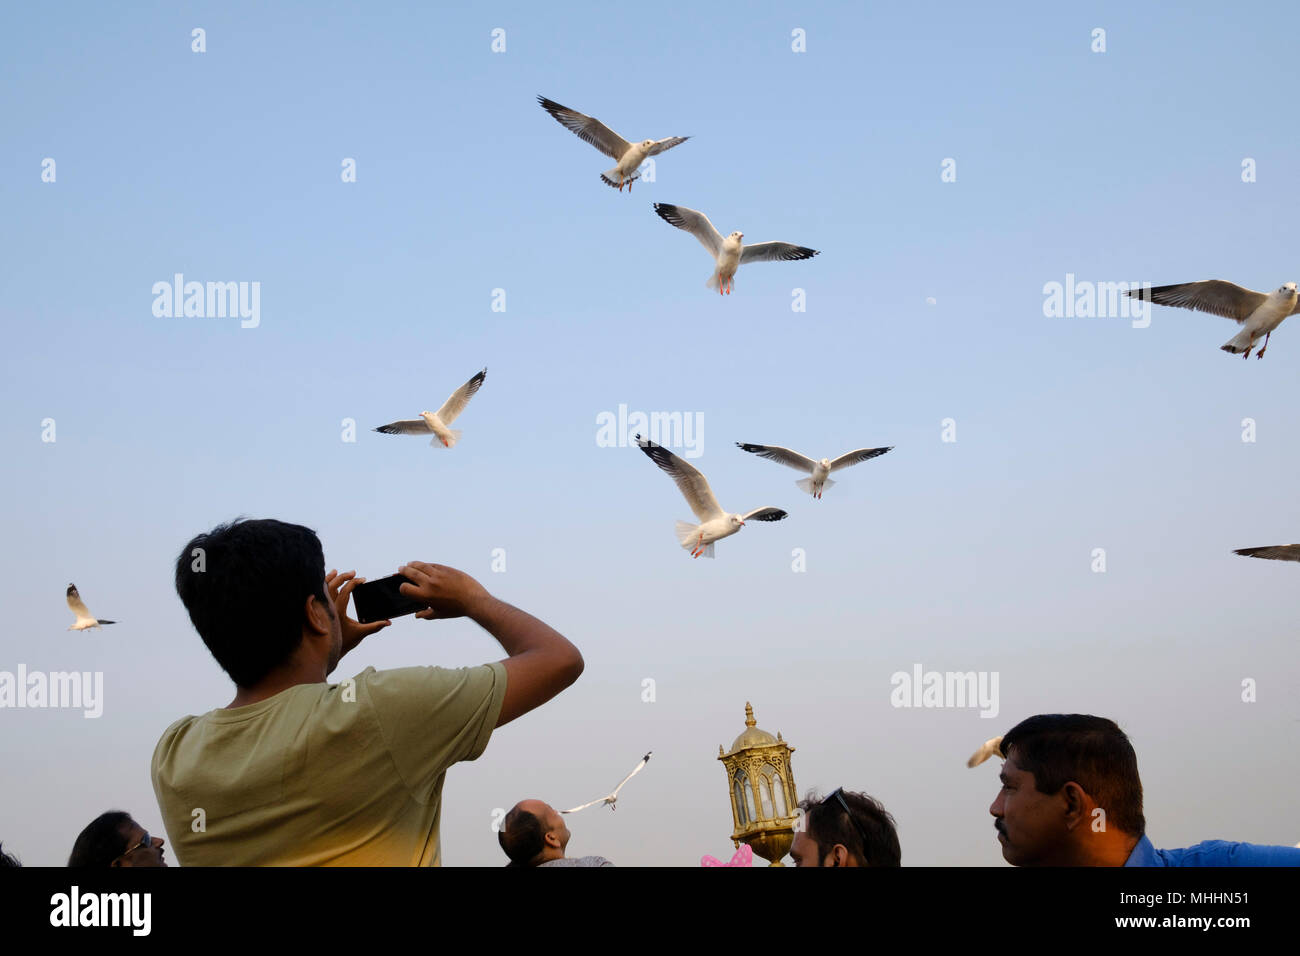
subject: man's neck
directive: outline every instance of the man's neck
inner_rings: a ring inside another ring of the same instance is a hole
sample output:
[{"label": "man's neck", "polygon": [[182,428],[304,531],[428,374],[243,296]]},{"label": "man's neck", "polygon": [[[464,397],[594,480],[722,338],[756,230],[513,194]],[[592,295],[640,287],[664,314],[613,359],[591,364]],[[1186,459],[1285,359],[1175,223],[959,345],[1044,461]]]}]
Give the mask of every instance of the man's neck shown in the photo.
[{"label": "man's neck", "polygon": [[1110,831],[1102,833],[1089,833],[1088,838],[1076,847],[1074,866],[1099,866],[1122,867],[1127,861],[1140,840],[1140,836],[1135,836],[1119,831]]},{"label": "man's neck", "polygon": [[290,662],[267,675],[264,679],[250,687],[238,687],[235,697],[226,709],[241,707],[261,702],[297,685],[325,683],[326,675],[321,661],[299,660],[296,654]]}]

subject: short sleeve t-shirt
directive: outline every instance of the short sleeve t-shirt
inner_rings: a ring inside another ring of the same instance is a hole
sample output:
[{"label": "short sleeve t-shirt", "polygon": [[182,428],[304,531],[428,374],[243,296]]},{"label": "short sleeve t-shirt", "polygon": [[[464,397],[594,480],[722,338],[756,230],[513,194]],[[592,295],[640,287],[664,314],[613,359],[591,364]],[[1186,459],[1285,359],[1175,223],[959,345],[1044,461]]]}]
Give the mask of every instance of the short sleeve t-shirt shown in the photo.
[{"label": "short sleeve t-shirt", "polygon": [[181,718],[164,732],[154,752],[150,773],[172,849],[182,866],[350,865],[355,866],[440,866],[440,796],[446,770],[457,761],[476,759],[484,750],[500,713],[506,686],[506,668],[499,662],[468,668],[413,667],[379,671],[369,667],[348,682],[297,685],[256,704]]}]

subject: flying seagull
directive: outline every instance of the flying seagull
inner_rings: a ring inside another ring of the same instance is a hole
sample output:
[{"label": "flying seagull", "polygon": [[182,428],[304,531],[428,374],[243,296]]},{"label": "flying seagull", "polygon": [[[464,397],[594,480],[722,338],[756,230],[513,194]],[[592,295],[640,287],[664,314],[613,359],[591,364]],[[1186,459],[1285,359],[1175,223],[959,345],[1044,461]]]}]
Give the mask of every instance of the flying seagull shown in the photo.
[{"label": "flying seagull", "polygon": [[805,260],[817,255],[819,251],[785,242],[772,241],[743,245],[743,233],[735,230],[724,239],[704,214],[686,207],[654,202],[655,212],[667,222],[694,235],[716,260],[716,270],[706,282],[706,286],[729,294],[734,286],[734,276],[740,265],[751,262]]},{"label": "flying seagull", "polygon": [[646,158],[666,151],[690,138],[678,136],[655,140],[647,139],[635,144],[629,143],[598,120],[539,95],[538,100],[541,106],[562,125],[617,162],[615,167],[601,174],[602,181],[620,191],[626,183],[630,195],[631,183],[638,178],[637,170]]},{"label": "flying seagull", "polygon": [[659,467],[673,478],[693,511],[701,523],[696,525],[681,521],[675,523],[676,533],[683,548],[690,549],[692,557],[714,557],[713,543],[738,532],[747,520],[775,521],[787,518],[787,512],[774,507],[758,508],[744,515],[724,512],[719,505],[705,477],[694,467],[663,447],[636,434],[635,439],[641,448]]},{"label": "flying seagull", "polygon": [[387,434],[416,435],[433,435],[430,445],[435,448],[441,447],[452,448],[462,435],[462,431],[448,427],[461,413],[483,383],[486,373],[486,367],[452,394],[437,412],[422,411],[420,419],[398,421],[375,428],[374,431]]},{"label": "flying seagull", "polygon": [[116,623],[110,620],[96,619],[90,612],[80,597],[75,584],[69,583],[66,592],[66,598],[68,606],[76,616],[76,621],[67,629],[79,631]]},{"label": "flying seagull", "polygon": [[1300,311],[1296,282],[1287,282],[1271,293],[1256,292],[1222,280],[1206,280],[1196,282],[1127,291],[1126,295],[1166,305],[1196,310],[1232,319],[1243,325],[1242,331],[1222,346],[1222,350],[1235,354],[1243,353],[1247,360],[1259,336],[1264,336],[1265,340],[1256,357],[1263,358],[1270,337],[1286,317]]},{"label": "flying seagull", "polygon": [[827,476],[833,472],[873,458],[892,450],[892,446],[877,448],[862,448],[846,453],[833,460],[822,458],[819,462],[786,448],[736,442],[742,450],[811,474],[810,478],[798,479],[795,484],[802,490],[809,493],[816,499],[820,499],[824,489],[836,483]]},{"label": "flying seagull", "polygon": [[610,794],[571,809],[559,811],[565,814],[577,812],[599,803],[607,804],[611,810],[617,809],[615,805],[620,791],[629,780],[645,767],[653,752],[648,752],[638,764],[618,785]]},{"label": "flying seagull", "polygon": [[1270,546],[1239,549],[1234,551],[1235,554],[1258,558],[1295,561],[1300,561],[1300,544],[1290,544],[1288,545]]},{"label": "flying seagull", "polygon": [[1004,759],[1006,758],[1001,749],[1002,737],[998,736],[986,741],[968,760],[967,766],[971,768],[976,767],[994,756]]}]

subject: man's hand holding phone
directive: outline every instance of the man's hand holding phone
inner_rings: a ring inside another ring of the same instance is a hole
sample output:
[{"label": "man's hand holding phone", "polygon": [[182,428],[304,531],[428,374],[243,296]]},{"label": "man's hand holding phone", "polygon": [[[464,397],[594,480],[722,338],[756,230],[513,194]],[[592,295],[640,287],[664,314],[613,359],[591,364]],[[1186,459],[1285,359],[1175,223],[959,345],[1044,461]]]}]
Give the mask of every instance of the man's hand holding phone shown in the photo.
[{"label": "man's hand holding phone", "polygon": [[408,580],[398,588],[402,596],[423,602],[428,606],[416,613],[415,617],[426,620],[467,616],[474,619],[493,598],[473,577],[456,569],[440,565],[415,561],[402,566],[398,572]]},{"label": "man's hand holding phone", "polygon": [[354,589],[365,582],[365,578],[357,578],[355,570],[340,573],[332,569],[327,575],[325,583],[330,600],[334,603],[339,620],[342,638],[341,656],[346,654],[360,643],[366,637],[390,625],[391,620],[381,620],[370,623],[360,623],[347,615],[348,600]]}]

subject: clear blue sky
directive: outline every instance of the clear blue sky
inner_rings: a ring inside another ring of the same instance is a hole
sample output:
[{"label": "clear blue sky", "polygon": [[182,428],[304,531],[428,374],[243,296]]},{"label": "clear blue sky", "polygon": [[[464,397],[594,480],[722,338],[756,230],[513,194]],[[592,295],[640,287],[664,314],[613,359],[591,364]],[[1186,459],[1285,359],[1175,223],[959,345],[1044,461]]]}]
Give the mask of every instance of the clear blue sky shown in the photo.
[{"label": "clear blue sky", "polygon": [[[656,756],[611,813],[594,809],[573,820],[571,854],[600,853],[620,864],[689,864],[730,853],[727,790],[716,748],[742,731],[744,701],[793,744],[798,787],[867,789],[897,815],[905,864],[1001,864],[987,807],[996,794],[996,763],[968,772],[963,761],[979,743],[1034,712],[1079,710],[1113,717],[1132,734],[1146,787],[1148,832],[1159,847],[1220,838],[1294,844],[1297,734],[1296,566],[1236,558],[1231,549],[1300,539],[1297,327],[1283,326],[1262,363],[1218,351],[1235,329],[1219,317],[1157,307],[1146,330],[1118,318],[1045,319],[1043,284],[1066,279],[1170,283],[1220,277],[1263,291],[1297,279],[1294,184],[1300,176],[1291,49],[1300,16],[1291,4],[1074,5],[865,9],[861,4],[490,6],[463,13],[404,5],[233,3],[10,6],[0,22],[0,315],[4,320],[0,564],[8,613],[0,669],[104,671],[105,714],[0,709],[0,839],[30,864],[62,864],[80,827],[105,808],[122,807],[162,831],[147,772],[154,742],[173,719],[227,704],[232,689],[193,631],[170,584],[172,562],[190,536],[241,513],[303,522],[320,532],[329,564],[378,578],[411,558],[456,565],[571,636],[587,658],[583,679],[552,704],[498,733],[480,761],[451,770],[444,790],[443,859],[449,865],[500,865],[490,812],[530,796],[575,805],[607,790],[650,748]],[[716,561],[691,561],[671,531],[690,512],[670,481],[633,447],[598,447],[596,417],[619,407],[690,413],[704,421],[702,468],[728,510],[780,505],[791,515],[719,543]],[[711,263],[697,242],[654,216],[654,200],[703,209],[720,230],[817,247],[813,261],[747,265],[726,299],[704,289]],[[344,660],[336,677],[375,667],[496,660],[498,646],[470,623],[402,620]],[[629,197],[598,182],[612,162],[556,124],[535,102],[538,93],[600,118],[629,140],[690,134]],[[890,674],[914,666],[1000,673],[1000,715],[890,707]],[[151,285],[180,271],[188,280],[261,282],[261,322],[153,316]],[[851,471],[819,502],[798,493],[795,473],[738,451],[735,441],[788,445],[816,457],[879,444],[896,450]],[[483,365],[488,379],[460,421],[464,442],[450,453],[368,429],[431,408]],[[70,580],[110,629],[73,633],[62,593]],[[357,183],[339,181],[344,157],[357,160]],[[1258,702],[1239,700],[1245,678],[1258,680]],[[205,28],[207,53],[191,52],[192,28]],[[358,441],[340,441],[342,419],[356,419]],[[1092,573],[1093,548],[1106,548],[1107,573]],[[1258,441],[1242,443],[1242,419],[1257,420]],[[1106,53],[1090,52],[1094,27],[1106,29]],[[505,548],[507,571],[491,572],[491,549]],[[1240,181],[1245,157],[1257,161],[1257,183]],[[807,312],[791,312],[793,288],[806,289]],[[44,158],[57,161],[57,182],[40,181]],[[944,418],[956,420],[957,442],[940,441]]]}]

